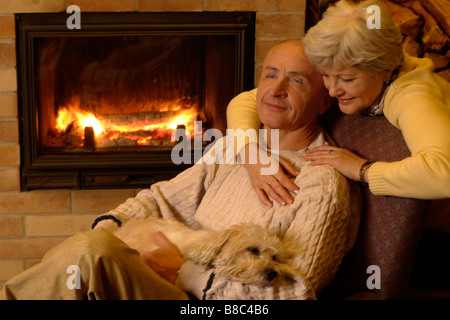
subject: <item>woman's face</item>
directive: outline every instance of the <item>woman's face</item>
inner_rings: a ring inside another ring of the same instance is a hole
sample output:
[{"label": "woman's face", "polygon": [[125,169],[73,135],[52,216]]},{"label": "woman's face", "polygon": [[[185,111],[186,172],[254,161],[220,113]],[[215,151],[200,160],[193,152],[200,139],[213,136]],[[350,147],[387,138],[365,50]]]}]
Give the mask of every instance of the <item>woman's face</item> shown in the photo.
[{"label": "woman's face", "polygon": [[328,90],[331,97],[337,98],[341,111],[346,114],[353,114],[361,111],[372,105],[381,92],[383,87],[383,83],[387,77],[385,76],[374,76],[369,74],[354,66],[345,66],[339,65],[337,66],[320,68],[319,71],[321,72],[325,86]]}]

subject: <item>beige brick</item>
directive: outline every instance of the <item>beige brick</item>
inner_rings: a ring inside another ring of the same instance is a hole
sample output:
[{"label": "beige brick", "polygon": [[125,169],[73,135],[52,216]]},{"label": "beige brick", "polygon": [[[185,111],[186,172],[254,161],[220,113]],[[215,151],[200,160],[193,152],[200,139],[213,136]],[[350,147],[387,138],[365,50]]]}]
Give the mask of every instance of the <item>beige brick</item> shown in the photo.
[{"label": "beige brick", "polygon": [[0,38],[4,39],[7,38],[15,38],[15,20],[14,16],[0,16]]},{"label": "beige brick", "polygon": [[13,260],[12,261],[6,260],[0,260],[0,281],[6,281],[24,270],[24,265],[23,261]]},{"label": "beige brick", "polygon": [[64,215],[50,216],[25,216],[25,232],[26,236],[68,236],[80,231],[86,231],[90,230],[92,224],[98,215]]},{"label": "beige brick", "polygon": [[0,238],[17,237],[22,237],[23,235],[23,222],[22,224],[23,219],[22,217],[0,216]]},{"label": "beige brick", "polygon": [[18,125],[18,121],[0,121],[0,142],[5,142],[18,143],[19,141]]},{"label": "beige brick", "polygon": [[103,213],[110,210],[116,208],[120,204],[124,202],[129,198],[134,197],[134,191],[125,189],[126,190],[91,190],[73,191],[73,213],[88,213],[90,212]]},{"label": "beige brick", "polygon": [[0,12],[5,13],[19,13],[42,12],[61,12],[66,10],[64,6],[65,0],[15,0],[13,1],[0,1]]},{"label": "beige brick", "polygon": [[2,183],[0,183],[0,191],[20,191],[20,172],[18,168],[16,169],[0,169],[0,181],[2,181]]},{"label": "beige brick", "polygon": [[19,145],[0,145],[0,166],[20,166],[20,149]]},{"label": "beige brick", "polygon": [[40,191],[18,192],[0,192],[0,212],[5,213],[24,213],[22,214],[31,213],[40,214],[69,212],[70,206],[70,193],[67,191],[57,191],[54,190],[50,191]]},{"label": "beige brick", "polygon": [[11,259],[42,259],[46,252],[60,243],[67,238],[66,237],[44,238],[38,237],[40,238],[31,238],[9,239],[3,239],[0,243],[0,259],[6,260]]},{"label": "beige brick", "polygon": [[15,43],[11,42],[12,43],[0,43],[0,66],[5,67],[10,67],[14,68],[16,64],[16,62]]},{"label": "beige brick", "polygon": [[303,12],[306,8],[306,0],[278,0],[277,3],[277,7],[278,11],[299,11]]},{"label": "beige brick", "polygon": [[277,11],[277,1],[271,0],[205,0],[205,11]]},{"label": "beige brick", "polygon": [[258,13],[256,18],[257,22],[256,31],[256,37],[274,37],[292,38],[303,37],[304,33],[304,22],[305,18],[303,13]]},{"label": "beige brick", "polygon": [[67,0],[67,6],[73,5],[77,5],[80,9],[81,13],[86,12],[109,12],[130,11],[134,11],[134,0],[94,0],[96,1],[88,0]]},{"label": "beige brick", "polygon": [[176,0],[137,0],[137,11],[149,11],[162,12],[166,11],[170,12],[183,11],[203,11],[203,0],[182,0],[184,1]]},{"label": "beige brick", "polygon": [[0,92],[0,117],[17,117],[18,113],[17,94],[15,93],[5,93],[1,94]]},{"label": "beige brick", "polygon": [[267,53],[273,46],[279,42],[281,41],[279,40],[257,40],[255,46],[255,63],[263,63],[265,57]]},{"label": "beige brick", "polygon": [[262,65],[263,64],[259,63],[255,65],[255,69],[254,86],[257,87],[258,87],[261,74],[262,70]]},{"label": "beige brick", "polygon": [[17,80],[16,69],[10,68],[7,69],[0,69],[0,91],[16,91],[17,89]]}]

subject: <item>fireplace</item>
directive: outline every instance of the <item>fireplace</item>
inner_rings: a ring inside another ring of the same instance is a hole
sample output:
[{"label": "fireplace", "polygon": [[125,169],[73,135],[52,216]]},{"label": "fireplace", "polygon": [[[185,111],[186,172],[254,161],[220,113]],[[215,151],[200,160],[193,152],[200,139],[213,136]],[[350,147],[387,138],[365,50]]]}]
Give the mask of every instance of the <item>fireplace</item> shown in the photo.
[{"label": "fireplace", "polygon": [[[255,14],[250,12],[204,12],[200,13],[82,13],[80,30],[71,30],[66,27],[67,14],[20,14],[16,15],[19,106],[21,133],[21,190],[52,188],[134,188],[147,187],[157,181],[171,178],[193,163],[195,154],[200,154],[210,141],[201,138],[207,129],[216,129],[225,134],[226,124],[226,107],[230,99],[240,92],[253,88]],[[182,143],[190,143],[185,137],[193,137],[193,132],[200,136],[201,142],[193,144],[194,151],[179,164],[174,163],[172,156],[173,148]]]}]

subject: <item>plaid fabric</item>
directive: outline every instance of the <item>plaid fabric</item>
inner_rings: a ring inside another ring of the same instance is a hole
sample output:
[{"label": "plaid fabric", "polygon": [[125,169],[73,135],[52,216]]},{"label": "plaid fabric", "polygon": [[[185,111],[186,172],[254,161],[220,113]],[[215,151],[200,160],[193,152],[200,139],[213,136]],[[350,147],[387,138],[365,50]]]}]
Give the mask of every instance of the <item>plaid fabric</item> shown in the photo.
[{"label": "plaid fabric", "polygon": [[[361,185],[363,204],[360,229],[354,248],[344,260],[338,275],[333,282],[322,294],[322,298],[342,298],[352,296],[356,298],[385,299],[402,299],[407,288],[426,212],[430,201],[388,196],[374,196],[367,186]],[[404,141],[401,131],[391,125],[383,115],[374,117],[358,114],[349,116],[341,113],[335,105],[322,118],[322,125],[331,134],[338,146],[347,148],[366,158],[378,161],[394,161],[409,157],[410,153]],[[373,273],[366,270],[371,264],[380,267],[381,278],[381,289],[368,289],[366,282]]]}]

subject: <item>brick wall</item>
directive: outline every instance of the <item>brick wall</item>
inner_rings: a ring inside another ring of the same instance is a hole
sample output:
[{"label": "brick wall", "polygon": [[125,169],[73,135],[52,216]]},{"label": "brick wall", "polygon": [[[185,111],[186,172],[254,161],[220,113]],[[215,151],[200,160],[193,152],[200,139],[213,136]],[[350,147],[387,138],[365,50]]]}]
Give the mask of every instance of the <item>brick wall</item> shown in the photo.
[{"label": "brick wall", "polygon": [[15,45],[15,26],[14,13],[41,12],[64,12],[68,6],[74,4],[80,6],[81,12],[117,12],[214,11],[255,11],[257,20],[255,46],[255,79],[259,77],[261,63],[268,49],[277,42],[284,39],[304,37],[304,22],[305,0],[126,0],[16,0],[0,2],[0,189],[0,288],[9,278],[40,261],[45,252],[76,232],[82,230],[88,230],[95,217],[115,207],[136,194],[138,190],[53,190],[20,192],[20,158]]}]

